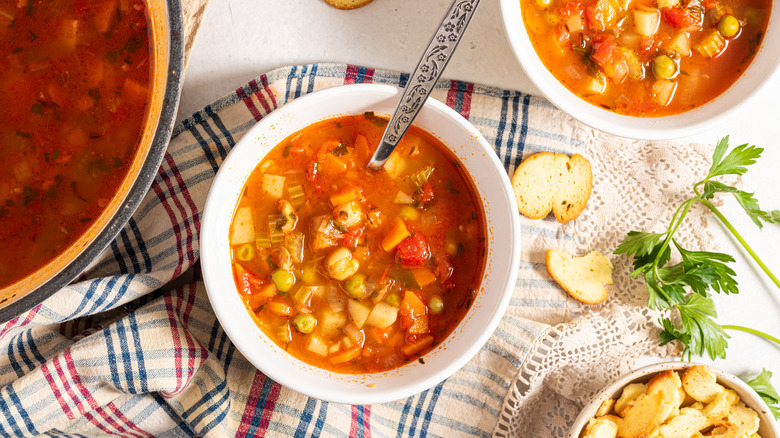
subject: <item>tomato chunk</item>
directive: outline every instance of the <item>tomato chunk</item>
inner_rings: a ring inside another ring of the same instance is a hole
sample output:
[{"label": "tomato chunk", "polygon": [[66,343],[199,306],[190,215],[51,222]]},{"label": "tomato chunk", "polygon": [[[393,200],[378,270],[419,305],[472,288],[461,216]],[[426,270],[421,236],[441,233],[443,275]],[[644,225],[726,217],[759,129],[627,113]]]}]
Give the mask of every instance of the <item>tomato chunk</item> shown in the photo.
[{"label": "tomato chunk", "polygon": [[430,251],[426,238],[419,232],[415,232],[413,235],[400,242],[396,247],[396,258],[403,266],[421,266],[425,264],[430,257]]},{"label": "tomato chunk", "polygon": [[698,16],[690,9],[681,7],[662,8],[662,19],[675,28],[686,28],[698,24],[700,20]]},{"label": "tomato chunk", "polygon": [[590,58],[600,66],[611,65],[614,61],[617,45],[614,36],[610,34],[603,33],[596,36],[593,41],[593,51]]},{"label": "tomato chunk", "polygon": [[235,264],[235,271],[236,281],[240,292],[245,295],[250,295],[258,292],[265,284],[265,282],[239,264]]}]

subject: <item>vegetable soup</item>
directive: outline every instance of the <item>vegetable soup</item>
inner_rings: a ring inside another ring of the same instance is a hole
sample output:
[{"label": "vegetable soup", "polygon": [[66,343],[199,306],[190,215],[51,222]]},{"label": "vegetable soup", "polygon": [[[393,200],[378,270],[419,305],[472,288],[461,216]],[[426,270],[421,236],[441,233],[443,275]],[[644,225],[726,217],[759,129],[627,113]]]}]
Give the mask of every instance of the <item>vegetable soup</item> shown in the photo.
[{"label": "vegetable soup", "polygon": [[138,0],[0,0],[0,154],[0,288],[10,285],[48,263],[84,233],[111,200],[125,176],[134,157],[145,118],[151,65],[145,3]]},{"label": "vegetable soup", "polygon": [[242,300],[260,328],[280,347],[304,362],[340,373],[367,373],[388,370],[417,359],[442,342],[464,317],[476,294],[482,278],[485,254],[485,220],[474,186],[452,154],[439,141],[416,127],[411,128],[380,172],[365,168],[383,133],[387,121],[368,113],[326,120],[310,126],[290,136],[271,151],[249,177],[233,218],[229,233],[234,275]]},{"label": "vegetable soup", "polygon": [[728,89],[750,65],[760,45],[768,24],[772,4],[770,0],[520,0],[526,29],[540,59],[550,72],[573,93],[593,104],[618,113],[634,116],[667,116],[687,111],[707,103]]}]

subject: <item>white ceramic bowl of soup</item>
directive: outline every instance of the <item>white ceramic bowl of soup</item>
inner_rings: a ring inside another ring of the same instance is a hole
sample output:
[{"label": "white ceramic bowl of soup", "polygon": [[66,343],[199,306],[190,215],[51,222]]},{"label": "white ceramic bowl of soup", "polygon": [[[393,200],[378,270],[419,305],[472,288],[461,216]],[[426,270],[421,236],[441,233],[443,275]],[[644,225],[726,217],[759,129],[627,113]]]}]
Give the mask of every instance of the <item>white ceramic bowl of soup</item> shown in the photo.
[{"label": "white ceramic bowl of soup", "polygon": [[628,138],[652,140],[679,138],[704,132],[721,124],[738,112],[750,106],[750,101],[761,92],[770,81],[777,77],[780,64],[780,26],[776,25],[780,20],[780,6],[773,5],[767,30],[757,54],[747,69],[728,90],[706,104],[682,113],[663,117],[642,117],[621,115],[592,104],[579,97],[559,82],[540,60],[526,30],[521,11],[520,0],[500,0],[501,12],[508,40],[523,70],[542,94],[556,106],[578,120],[598,130]]},{"label": "white ceramic bowl of soup", "polygon": [[[669,370],[681,372],[695,365],[700,365],[695,363],[682,361],[673,361],[653,364],[640,368],[618,379],[606,387],[589,403],[583,409],[575,421],[570,432],[569,438],[578,438],[590,419],[595,417],[598,409],[607,398],[619,398],[624,388],[631,383],[646,383],[654,376],[664,371]],[[763,438],[780,438],[780,429],[770,410],[757,393],[741,379],[729,373],[709,365],[705,365],[716,375],[717,381],[721,386],[735,391],[745,405],[757,412],[760,420],[759,435]]]},{"label": "white ceramic bowl of soup", "polygon": [[388,85],[360,84],[326,89],[300,98],[279,108],[264,118],[238,142],[220,168],[207,199],[201,231],[201,260],[205,284],[215,313],[227,334],[243,355],[261,371],[281,384],[309,396],[332,402],[355,404],[381,403],[408,397],[431,387],[453,374],[475,355],[493,333],[505,311],[513,290],[519,263],[520,233],[516,203],[507,174],[492,148],[474,126],[441,102],[429,98],[414,123],[441,141],[457,157],[472,179],[483,207],[486,226],[486,261],[484,275],[471,308],[455,330],[439,345],[423,356],[424,364],[416,360],[389,371],[369,374],[339,374],[306,364],[281,349],[260,330],[240,299],[233,275],[228,233],[235,210],[247,179],[266,154],[288,136],[316,122],[338,116],[359,115],[372,110],[377,116],[390,117],[400,97],[400,90]]}]

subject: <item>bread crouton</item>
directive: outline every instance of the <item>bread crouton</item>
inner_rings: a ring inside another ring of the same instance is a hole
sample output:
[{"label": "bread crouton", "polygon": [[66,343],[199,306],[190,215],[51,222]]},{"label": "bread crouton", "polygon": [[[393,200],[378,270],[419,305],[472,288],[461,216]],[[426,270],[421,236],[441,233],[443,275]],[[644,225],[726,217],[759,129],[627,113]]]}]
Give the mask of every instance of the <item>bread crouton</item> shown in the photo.
[{"label": "bread crouton", "polygon": [[355,9],[364,6],[374,0],[326,0],[327,3],[334,7],[338,9],[342,9],[346,10],[351,9]]},{"label": "bread crouton", "polygon": [[604,417],[590,419],[581,438],[616,438],[618,431],[618,425],[609,419]]},{"label": "bread crouton", "polygon": [[694,399],[703,403],[711,403],[719,393],[725,389],[716,382],[716,377],[710,368],[700,365],[694,365],[683,373],[681,379],[684,390]]},{"label": "bread crouton", "polygon": [[752,409],[747,407],[743,402],[740,402],[731,408],[726,418],[729,423],[740,432],[741,432],[748,436],[752,435],[758,431],[760,424],[760,420],[757,413]]},{"label": "bread crouton", "polygon": [[707,417],[713,419],[719,419],[725,417],[729,412],[732,406],[736,405],[739,401],[739,396],[734,390],[726,389],[717,395],[714,400],[703,408],[702,413]]},{"label": "bread crouton", "polygon": [[640,394],[636,399],[631,407],[627,408],[623,417],[624,420],[619,427],[618,434],[618,438],[642,438],[646,437],[668,417],[673,407],[668,403],[664,403],[663,395],[660,391],[652,395],[646,393]]},{"label": "bread crouton", "polygon": [[617,414],[624,417],[626,409],[632,406],[637,397],[641,394],[646,392],[647,386],[642,383],[633,383],[626,386],[623,390],[619,398],[615,404],[614,409]]},{"label": "bread crouton", "polygon": [[691,437],[709,426],[710,424],[707,418],[698,410],[690,408],[684,408],[680,410],[680,414],[674,417],[668,422],[658,428],[658,438],[686,438]]},{"label": "bread crouton", "polygon": [[607,398],[609,399],[604,400],[598,409],[595,415],[597,417],[602,417],[609,414],[613,410],[616,400],[612,398]]},{"label": "bread crouton", "polygon": [[564,154],[541,152],[532,155],[523,160],[514,172],[512,183],[520,213],[532,219],[538,219],[546,217],[551,211],[559,222],[564,223],[576,219],[584,209],[589,199],[592,188],[592,172],[591,167],[587,159],[580,155],[576,154],[571,157]]},{"label": "bread crouton", "polygon": [[612,284],[612,273],[613,267],[608,258],[595,251],[581,257],[573,257],[566,252],[553,249],[549,249],[546,254],[545,264],[550,275],[562,288],[574,298],[586,304],[600,304],[610,296],[604,284]]}]

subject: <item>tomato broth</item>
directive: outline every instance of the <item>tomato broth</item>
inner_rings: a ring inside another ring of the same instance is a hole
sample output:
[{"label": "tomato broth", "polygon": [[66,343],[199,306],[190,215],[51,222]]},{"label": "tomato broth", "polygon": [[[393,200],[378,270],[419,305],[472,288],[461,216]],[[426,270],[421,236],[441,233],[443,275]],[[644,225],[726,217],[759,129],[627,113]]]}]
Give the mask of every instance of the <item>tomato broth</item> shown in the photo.
[{"label": "tomato broth", "polygon": [[241,297],[252,317],[270,339],[295,357],[312,365],[341,373],[368,373],[389,370],[419,358],[444,340],[465,316],[478,290],[483,273],[485,254],[485,220],[474,186],[455,157],[437,139],[414,127],[407,133],[381,172],[365,168],[383,133],[386,121],[368,113],[326,120],[310,126],[284,140],[269,153],[249,177],[234,216],[230,231],[234,275]]},{"label": "tomato broth", "polygon": [[0,288],[10,285],[46,264],[79,238],[101,213],[118,189],[135,155],[145,119],[151,64],[145,3],[137,0],[0,0],[0,154]]}]

